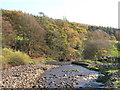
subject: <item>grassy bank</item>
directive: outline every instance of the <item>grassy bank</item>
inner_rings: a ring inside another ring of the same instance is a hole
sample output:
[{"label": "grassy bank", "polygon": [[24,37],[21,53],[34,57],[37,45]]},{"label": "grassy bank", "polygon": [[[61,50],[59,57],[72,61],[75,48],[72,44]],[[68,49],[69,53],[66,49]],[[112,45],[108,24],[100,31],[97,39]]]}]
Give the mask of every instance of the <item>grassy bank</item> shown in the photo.
[{"label": "grassy bank", "polygon": [[58,60],[54,60],[50,58],[41,58],[43,59],[37,58],[39,59],[31,59],[27,62],[30,63],[37,64],[41,63],[52,62],[56,62]]},{"label": "grassy bank", "polygon": [[[112,61],[108,61],[107,59],[107,61],[103,60],[97,61],[99,60],[85,60],[83,61],[79,61],[71,62],[74,64],[81,65],[84,67],[90,69],[90,70],[94,70],[99,72],[105,75],[106,76],[99,77],[97,81],[98,82],[105,83],[109,81],[111,77],[112,76],[117,73],[117,75],[119,71],[119,67],[115,65],[112,65],[118,62],[117,60],[113,62]],[[120,78],[116,77],[115,79],[110,82],[113,83],[113,87],[120,87],[120,80],[119,82]],[[82,65],[84,63],[85,64],[87,65]]]}]

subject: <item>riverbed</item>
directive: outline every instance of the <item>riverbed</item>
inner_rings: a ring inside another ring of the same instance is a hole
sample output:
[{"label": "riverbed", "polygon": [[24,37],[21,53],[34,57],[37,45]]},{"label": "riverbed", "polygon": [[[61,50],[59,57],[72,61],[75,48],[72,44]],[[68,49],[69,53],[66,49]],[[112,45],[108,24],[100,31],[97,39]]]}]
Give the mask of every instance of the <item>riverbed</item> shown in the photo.
[{"label": "riverbed", "polygon": [[48,69],[59,67],[59,65],[52,65],[38,64],[39,65],[33,64],[27,64],[25,65],[21,65],[9,68],[3,69],[5,70],[0,70],[0,72],[2,76],[2,80],[0,82],[0,87],[3,88],[31,88],[35,87],[36,84],[38,79],[42,76],[42,74],[48,71],[50,70]]},{"label": "riverbed", "polygon": [[95,81],[97,80],[99,76],[103,76],[103,74],[99,73],[99,72],[87,69],[81,66],[70,64],[72,63],[53,63],[56,65],[61,65],[60,67],[54,68],[43,74],[41,78],[38,81],[38,86],[41,88],[104,88],[104,84],[103,83],[99,83]]}]

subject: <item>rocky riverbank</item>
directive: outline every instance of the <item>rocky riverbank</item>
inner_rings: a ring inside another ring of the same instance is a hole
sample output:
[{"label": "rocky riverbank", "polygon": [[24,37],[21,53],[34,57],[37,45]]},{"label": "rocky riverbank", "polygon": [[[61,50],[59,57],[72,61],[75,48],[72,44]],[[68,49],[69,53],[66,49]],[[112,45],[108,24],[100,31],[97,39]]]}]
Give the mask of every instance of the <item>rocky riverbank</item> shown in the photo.
[{"label": "rocky riverbank", "polygon": [[0,83],[0,87],[5,88],[32,88],[36,85],[37,81],[41,76],[42,74],[52,68],[59,67],[59,65],[48,65],[42,64],[38,65],[34,64],[29,64],[25,65],[22,65],[14,67],[8,68],[9,69],[0,70],[0,73],[2,73],[2,81]]},{"label": "rocky riverbank", "polygon": [[103,74],[101,74],[98,72],[84,68],[85,67],[80,66],[67,63],[57,63],[62,65],[61,67],[52,69],[44,74],[38,81],[38,82],[35,87],[36,88],[104,88],[104,84],[96,82],[96,81],[99,76],[103,76]]},{"label": "rocky riverbank", "polygon": [[[1,74],[2,72],[2,82],[0,82],[0,86],[2,86],[4,88],[103,88],[104,86],[104,84],[96,82],[96,81],[99,76],[103,76],[104,75],[100,73],[95,71],[89,70],[80,66],[69,63],[62,62],[64,63],[58,62],[54,63],[40,64],[37,65],[35,64],[20,65],[20,66],[13,67],[6,69],[0,71]],[[58,67],[60,68],[55,68]],[[52,69],[53,68],[55,69]]]},{"label": "rocky riverbank", "polygon": [[91,70],[94,70],[100,72],[105,75],[104,77],[100,77],[97,79],[97,83],[98,82],[104,83],[105,88],[120,88],[120,69],[119,71],[120,67],[120,64],[118,63],[119,59],[115,59],[117,60],[115,61],[116,60],[112,61],[113,60],[109,61],[111,60],[105,61],[100,61],[102,62],[96,61],[95,62],[91,60],[92,61],[88,60],[89,62],[89,64],[85,63],[88,61],[82,62],[71,62],[74,64],[78,65],[82,65],[82,66]]}]

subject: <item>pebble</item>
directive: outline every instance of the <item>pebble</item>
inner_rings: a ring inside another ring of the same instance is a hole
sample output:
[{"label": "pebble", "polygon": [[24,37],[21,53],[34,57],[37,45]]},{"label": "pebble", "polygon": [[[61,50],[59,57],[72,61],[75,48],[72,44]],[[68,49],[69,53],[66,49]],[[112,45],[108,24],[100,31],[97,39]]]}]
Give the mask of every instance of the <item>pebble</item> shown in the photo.
[{"label": "pebble", "polygon": [[65,77],[68,75],[66,74],[62,75]]},{"label": "pebble", "polygon": [[[47,70],[48,70],[52,68],[59,67],[59,65],[46,65],[42,64],[44,65],[41,64],[40,66],[33,64],[25,64],[27,65],[22,65],[9,68],[2,70],[0,70],[1,73],[2,71],[2,83],[0,83],[0,87],[1,86],[4,88],[35,88],[41,86],[39,87],[44,87],[41,85],[37,85],[38,81],[40,84],[41,80],[40,82],[39,79],[43,73]],[[45,77],[41,79],[43,79],[45,82],[46,78],[47,77]]]},{"label": "pebble", "polygon": [[54,74],[53,76],[58,76]]},{"label": "pebble", "polygon": [[[54,67],[58,67],[53,65],[44,66],[46,65],[42,66],[39,66],[30,65],[23,67],[12,68],[12,70],[10,69],[6,70],[3,74],[4,74],[3,77],[4,75],[3,79],[5,83],[4,84],[5,86],[3,87],[7,88],[10,87],[8,88],[13,88],[14,86],[12,85],[15,85],[15,88],[39,88],[37,87],[44,88],[60,87],[61,89],[61,87],[68,88],[75,88],[75,86],[84,87],[79,85],[81,84],[80,80],[83,79],[81,80],[85,79],[87,83],[88,79],[88,77],[94,78],[92,76],[92,75],[87,74],[83,75],[84,73],[79,72],[68,73],[69,72],[70,72],[70,69],[68,72],[67,70],[63,70],[61,75],[60,75],[57,73],[46,74],[50,77],[45,76],[45,74],[42,78],[41,75],[42,74],[47,70]],[[17,78],[13,75],[21,75],[17,77]],[[12,73],[11,75],[11,72],[14,72],[14,74]],[[48,67],[47,68],[47,69],[44,68]],[[18,74],[15,73],[18,72]],[[8,80],[8,82],[5,81]],[[72,72],[72,69],[71,71]],[[23,71],[25,72],[22,72]],[[8,72],[10,73],[7,73]],[[18,78],[20,79],[17,79]]]}]

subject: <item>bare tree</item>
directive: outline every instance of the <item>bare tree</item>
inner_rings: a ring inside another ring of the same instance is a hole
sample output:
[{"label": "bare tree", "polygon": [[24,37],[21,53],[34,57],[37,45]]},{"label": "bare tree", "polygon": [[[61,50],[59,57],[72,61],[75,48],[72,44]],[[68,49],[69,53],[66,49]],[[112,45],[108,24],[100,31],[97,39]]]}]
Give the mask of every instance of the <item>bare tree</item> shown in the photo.
[{"label": "bare tree", "polygon": [[98,41],[94,40],[90,40],[92,41],[87,41],[86,44],[86,46],[83,52],[83,57],[86,59],[90,59],[101,58],[102,56],[106,56],[109,49],[110,45],[108,42],[101,40],[96,40]]}]

